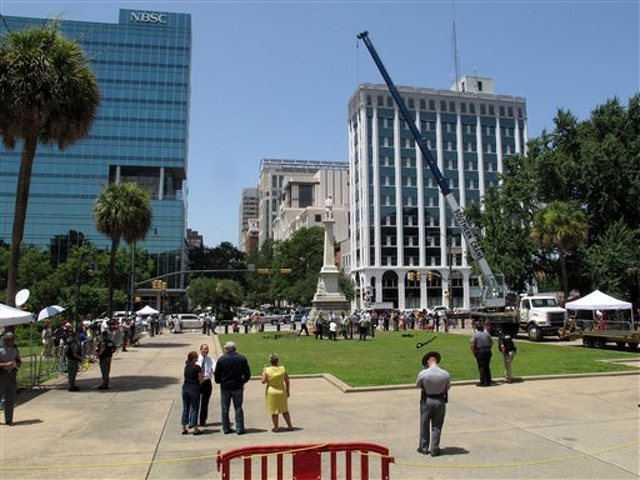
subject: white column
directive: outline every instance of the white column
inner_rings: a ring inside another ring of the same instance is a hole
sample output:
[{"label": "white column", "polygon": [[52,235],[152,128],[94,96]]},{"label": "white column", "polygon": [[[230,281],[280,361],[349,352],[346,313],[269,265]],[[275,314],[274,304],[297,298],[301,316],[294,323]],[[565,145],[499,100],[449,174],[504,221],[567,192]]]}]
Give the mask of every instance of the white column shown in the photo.
[{"label": "white column", "polygon": [[428,303],[427,296],[427,277],[426,272],[422,272],[420,284],[420,308],[423,309],[427,308]]},{"label": "white column", "polygon": [[467,310],[470,309],[470,271],[467,269],[462,270],[463,280],[463,308]]},{"label": "white column", "polygon": [[[417,181],[417,193],[418,215],[418,224],[419,232],[418,236],[419,252],[419,260],[418,264],[421,268],[426,266],[426,255],[425,224],[424,209],[425,211],[424,192],[424,185],[423,164],[424,160],[422,156],[422,153],[416,141],[415,147],[416,157]],[[420,128],[420,111],[417,112],[416,125],[419,130]],[[421,294],[421,305],[422,303],[422,292]]]},{"label": "white column", "polygon": [[461,116],[458,111],[457,117],[456,132],[458,174],[459,205],[463,208],[466,206],[465,179],[464,156],[464,151]]},{"label": "white column", "polygon": [[523,149],[523,155],[527,155],[528,132],[528,126],[526,118],[525,118],[523,122],[524,123],[523,127],[523,138],[524,142]]},{"label": "white column", "polygon": [[500,174],[504,173],[503,172],[503,157],[502,140],[500,120],[500,116],[496,116],[496,121],[495,133],[496,141],[497,165],[497,169]]},{"label": "white column", "polygon": [[375,284],[375,303],[379,303],[383,301],[382,282],[382,274],[378,272],[374,272],[376,273],[372,273],[372,278],[374,278]]},{"label": "white column", "polygon": [[479,192],[481,203],[480,202],[481,209],[484,209],[482,201],[486,193],[485,176],[484,153],[483,149],[482,132],[482,127],[480,115],[478,114],[476,117],[476,146],[478,166],[479,180]]},{"label": "white column", "polygon": [[402,193],[401,160],[401,149],[400,124],[399,112],[396,106],[394,110],[394,154],[395,176],[396,221],[397,249],[397,266],[404,266],[404,261],[403,254],[404,250],[403,245],[403,226],[402,203]]},{"label": "white column", "polygon": [[405,280],[406,272],[403,270],[402,272],[398,272],[398,306],[399,310],[403,310],[406,308],[405,295]]},{"label": "white column", "polygon": [[165,171],[165,167],[160,167],[159,185],[158,192],[158,198],[159,200],[163,200],[164,194],[164,187]]},{"label": "white column", "polygon": [[[437,111],[436,128],[436,137],[437,159],[438,166],[443,175],[445,174],[444,160],[442,131],[441,114],[439,110]],[[446,210],[447,208],[444,196],[440,190],[439,193],[439,226],[440,236],[443,237],[446,233]],[[445,245],[440,241],[441,257],[440,265],[444,265],[443,259],[445,255]]]},{"label": "white column", "polygon": [[357,246],[356,241],[356,224],[355,217],[356,205],[355,200],[356,196],[355,171],[356,152],[355,145],[355,131],[351,122],[350,122],[348,127],[349,133],[349,159],[350,164],[349,173],[349,185],[350,211],[353,213],[349,227],[351,239],[350,245],[351,255],[351,270],[352,272],[359,268],[359,264],[356,258],[356,250]]},{"label": "white column", "polygon": [[118,184],[120,183],[121,173],[121,167],[122,166],[118,165],[116,167],[116,172],[115,183]]},{"label": "white column", "polygon": [[377,108],[373,108],[372,128],[373,176],[373,197],[374,219],[374,239],[375,243],[374,248],[374,266],[378,268],[381,264],[381,236],[380,195],[380,179],[379,142],[378,123]]},{"label": "white column", "polygon": [[518,154],[522,154],[521,147],[520,136],[520,132],[519,121],[517,117],[515,119],[514,135],[515,137],[515,153]]},{"label": "white column", "polygon": [[368,165],[370,161],[368,152],[367,117],[365,111],[361,111],[361,130],[360,143],[361,147],[360,164],[360,182],[362,194],[360,198],[361,211],[360,216],[361,265],[365,267],[369,266],[369,237],[368,226],[369,196],[368,173]]}]

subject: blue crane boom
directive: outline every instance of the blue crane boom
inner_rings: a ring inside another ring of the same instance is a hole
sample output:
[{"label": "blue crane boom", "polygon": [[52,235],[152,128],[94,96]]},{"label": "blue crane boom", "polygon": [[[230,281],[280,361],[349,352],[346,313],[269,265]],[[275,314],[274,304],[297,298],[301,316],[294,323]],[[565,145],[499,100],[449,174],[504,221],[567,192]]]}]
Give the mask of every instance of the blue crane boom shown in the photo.
[{"label": "blue crane boom", "polygon": [[363,41],[382,76],[400,112],[411,132],[442,193],[453,214],[454,218],[462,233],[468,247],[481,272],[483,279],[483,306],[487,308],[505,308],[506,289],[503,278],[493,274],[471,225],[469,223],[449,186],[448,182],[441,172],[433,155],[429,149],[425,140],[418,129],[398,90],[395,86],[368,36],[368,31],[357,34],[357,38]]}]

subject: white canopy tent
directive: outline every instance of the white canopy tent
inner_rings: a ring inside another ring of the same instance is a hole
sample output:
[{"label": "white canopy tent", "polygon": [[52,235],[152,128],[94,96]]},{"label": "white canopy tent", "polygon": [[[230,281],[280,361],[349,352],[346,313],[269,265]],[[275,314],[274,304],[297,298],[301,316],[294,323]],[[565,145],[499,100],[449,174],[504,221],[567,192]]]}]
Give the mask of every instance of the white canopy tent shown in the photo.
[{"label": "white canopy tent", "polygon": [[594,311],[599,310],[630,310],[631,325],[634,321],[632,303],[617,299],[606,294],[596,289],[595,291],[586,296],[574,301],[565,303],[565,308],[569,310],[590,310]]},{"label": "white canopy tent", "polygon": [[632,310],[632,303],[616,299],[596,289],[595,291],[586,296],[574,301],[565,304],[565,309],[576,310]]},{"label": "white canopy tent", "polygon": [[0,303],[0,327],[13,326],[13,325],[24,324],[30,323],[34,321],[33,314],[13,307],[8,306],[4,304]]},{"label": "white canopy tent", "polygon": [[136,312],[137,314],[144,315],[156,315],[160,312],[156,310],[148,305],[146,305],[146,306]]}]

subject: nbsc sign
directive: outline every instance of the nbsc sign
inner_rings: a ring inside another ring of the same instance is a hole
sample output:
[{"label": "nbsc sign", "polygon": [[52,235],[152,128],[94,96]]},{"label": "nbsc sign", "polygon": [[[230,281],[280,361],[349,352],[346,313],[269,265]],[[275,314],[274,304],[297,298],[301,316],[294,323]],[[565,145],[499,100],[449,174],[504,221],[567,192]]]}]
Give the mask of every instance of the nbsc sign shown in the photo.
[{"label": "nbsc sign", "polygon": [[138,23],[159,24],[166,25],[168,22],[168,14],[152,12],[130,12],[130,21],[134,23]]}]

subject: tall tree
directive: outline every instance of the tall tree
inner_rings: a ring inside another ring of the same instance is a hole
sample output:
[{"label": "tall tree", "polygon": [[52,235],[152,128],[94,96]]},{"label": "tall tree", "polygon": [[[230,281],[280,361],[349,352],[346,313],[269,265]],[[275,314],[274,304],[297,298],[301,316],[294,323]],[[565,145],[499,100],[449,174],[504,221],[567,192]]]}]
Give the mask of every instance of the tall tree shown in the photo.
[{"label": "tall tree", "polygon": [[564,297],[567,298],[569,294],[569,286],[566,259],[567,252],[571,249],[578,246],[587,239],[588,227],[587,220],[585,215],[576,204],[569,202],[554,201],[534,214],[531,234],[533,239],[539,247],[549,249],[556,249],[560,266]]},{"label": "tall tree", "polygon": [[152,212],[148,193],[133,183],[111,184],[104,189],[94,204],[94,220],[97,230],[110,238],[111,242],[108,287],[108,300],[107,315],[111,317],[113,310],[113,292],[115,276],[116,256],[121,239],[130,244],[136,241],[144,239],[151,225],[152,219]]},{"label": "tall tree", "polygon": [[6,300],[11,306],[15,304],[16,281],[20,249],[24,234],[32,170],[38,144],[56,144],[62,150],[88,134],[93,123],[99,101],[99,94],[97,80],[88,65],[84,52],[77,42],[64,38],[56,29],[55,22],[42,27],[6,33],[0,41],[0,134],[6,148],[14,149],[20,141],[22,146],[21,162],[18,177],[12,234],[11,253],[7,279]]}]

